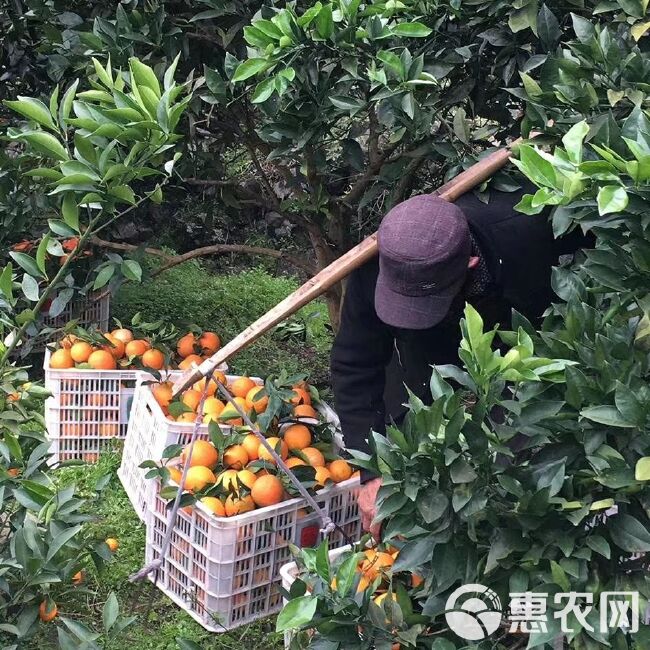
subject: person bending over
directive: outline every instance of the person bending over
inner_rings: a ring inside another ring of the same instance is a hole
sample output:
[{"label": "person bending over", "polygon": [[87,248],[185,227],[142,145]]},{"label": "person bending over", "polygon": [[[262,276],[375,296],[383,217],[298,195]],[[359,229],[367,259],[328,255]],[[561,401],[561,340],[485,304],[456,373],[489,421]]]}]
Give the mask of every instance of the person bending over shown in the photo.
[{"label": "person bending over", "polygon": [[[513,193],[492,191],[488,205],[468,193],[452,204],[434,195],[415,196],[394,207],[385,215],[378,231],[379,256],[358,269],[348,278],[339,329],[331,353],[331,374],[336,406],[347,448],[369,451],[367,439],[371,429],[383,433],[388,422],[400,423],[406,413],[407,387],[428,404],[431,400],[429,385],[433,365],[459,363],[460,323],[466,301],[475,306],[489,329],[498,323],[508,329],[513,307],[535,324],[552,301],[551,270],[561,255],[573,253],[586,242],[578,233],[556,240],[546,215],[530,216],[515,212],[514,207],[531,187]],[[363,474],[364,485],[359,500],[366,529],[376,514],[374,505],[380,480]]]}]

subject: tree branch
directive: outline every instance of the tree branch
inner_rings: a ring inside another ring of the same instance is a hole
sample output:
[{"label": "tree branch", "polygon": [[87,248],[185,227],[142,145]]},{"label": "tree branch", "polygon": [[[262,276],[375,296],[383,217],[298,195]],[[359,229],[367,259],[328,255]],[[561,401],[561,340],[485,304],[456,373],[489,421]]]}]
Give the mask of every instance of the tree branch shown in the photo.
[{"label": "tree branch", "polygon": [[198,32],[185,32],[184,34],[187,38],[204,41],[218,46],[219,48],[223,50],[223,46],[221,42],[215,38],[209,35]]},{"label": "tree branch", "polygon": [[372,165],[376,164],[379,158],[378,144],[379,138],[379,132],[378,128],[379,126],[374,106],[371,105],[368,113],[369,117],[368,155],[370,164]]},{"label": "tree branch", "polygon": [[240,178],[217,180],[218,179],[200,179],[192,177],[187,178],[183,178],[183,182],[192,185],[206,187],[220,187],[239,186],[241,179]]},{"label": "tree branch", "polygon": [[427,158],[423,155],[411,159],[407,165],[400,179],[396,185],[392,193],[392,205],[395,205],[404,199],[404,195],[412,186],[414,179],[414,175]]},{"label": "tree branch", "polygon": [[106,241],[93,236],[92,243],[97,246],[114,250],[125,251],[133,251],[142,250],[147,254],[165,259],[165,263],[153,272],[152,276],[154,277],[167,270],[186,261],[200,257],[211,255],[219,255],[231,253],[239,253],[247,255],[260,255],[284,260],[293,266],[302,270],[311,277],[315,274],[316,270],[309,262],[293,256],[285,252],[267,248],[240,244],[216,244],[195,249],[180,255],[171,255],[161,250],[153,248],[143,248],[135,245]]},{"label": "tree branch", "polygon": [[241,253],[247,255],[260,255],[284,260],[296,267],[304,271],[311,276],[315,274],[315,270],[312,265],[305,261],[288,254],[282,251],[261,247],[238,244],[216,244],[214,245],[202,247],[174,257],[167,262],[153,273],[153,277],[177,265],[194,258],[209,255],[218,255],[230,253]]},{"label": "tree branch", "polygon": [[145,247],[145,248],[136,245],[107,241],[93,235],[90,240],[91,244],[104,248],[120,251],[126,251],[131,252],[141,250],[150,255],[171,260],[176,257],[159,249]]}]

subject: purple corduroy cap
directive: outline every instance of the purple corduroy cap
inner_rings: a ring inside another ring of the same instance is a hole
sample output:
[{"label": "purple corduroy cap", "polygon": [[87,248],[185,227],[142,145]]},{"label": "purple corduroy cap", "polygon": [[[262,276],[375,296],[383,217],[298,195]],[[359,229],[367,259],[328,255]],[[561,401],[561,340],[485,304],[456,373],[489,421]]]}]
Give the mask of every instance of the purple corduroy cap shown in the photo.
[{"label": "purple corduroy cap", "polygon": [[375,308],[380,319],[389,325],[407,329],[425,329],[433,326],[443,320],[464,283],[471,251],[471,240],[467,220],[460,208],[434,195],[421,195],[409,199],[396,206],[385,215],[378,232],[379,262],[380,269],[375,292]]}]

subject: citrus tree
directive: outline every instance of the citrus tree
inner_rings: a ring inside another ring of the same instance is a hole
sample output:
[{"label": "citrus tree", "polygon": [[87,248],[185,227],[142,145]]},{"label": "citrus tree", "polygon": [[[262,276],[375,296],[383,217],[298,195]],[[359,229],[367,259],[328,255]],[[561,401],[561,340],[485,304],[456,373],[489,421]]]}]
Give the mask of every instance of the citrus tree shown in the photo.
[{"label": "citrus tree", "polygon": [[[544,130],[543,144],[519,146],[514,163],[539,189],[521,200],[522,218],[534,218],[547,207],[557,237],[578,227],[594,236],[594,246],[553,270],[552,283],[558,297],[539,330],[515,313],[512,332],[499,331],[497,335],[510,349],[504,356],[493,350],[493,332],[485,332],[471,310],[466,314],[459,357],[464,367],[437,367],[431,381],[432,405],[413,399],[404,425],[372,438],[373,454],[357,461],[383,477],[378,513],[384,539],[400,549],[388,578],[355,595],[357,558],[344,557],[333,565],[304,557],[311,594],[296,586],[281,626],[311,629],[312,634],[294,639],[294,647],[379,647],[464,648],[469,646],[449,630],[444,617],[446,599],[458,585],[477,582],[493,588],[506,604],[510,593],[546,593],[546,629],[509,637],[509,624],[479,647],[554,647],[559,636],[572,648],[643,648],[650,634],[642,619],[638,632],[616,625],[602,631],[598,624],[603,607],[599,596],[611,591],[638,592],[642,614],[650,596],[646,576],[646,555],[650,549],[648,510],[650,389],[648,385],[648,194],[650,146],[645,69],[647,65],[645,6],[623,2],[598,5],[590,19],[577,15],[559,16],[554,48],[523,76],[524,90],[510,90],[525,101],[524,129]],[[570,618],[560,630],[561,593],[591,594],[593,601],[582,620]],[[397,596],[378,610],[372,597],[374,589],[387,589]],[[425,579],[415,590],[403,581],[403,574],[416,573]],[[336,589],[325,578],[326,571],[336,571]],[[546,359],[539,368],[535,355]]]},{"label": "citrus tree", "polygon": [[[75,495],[75,487],[58,488],[51,477],[43,410],[46,390],[28,379],[27,369],[16,367],[17,350],[28,350],[37,338],[49,333],[40,326],[44,304],[53,297],[49,314],[59,313],[74,294],[76,280],[71,272],[73,261],[83,254],[93,236],[147,201],[162,202],[164,187],[180,154],[174,150],[180,137],[176,129],[191,97],[191,84],[177,85],[174,80],[176,61],[165,72],[162,85],[151,67],[132,57],[127,71],[94,61],[87,89],[77,80],[60,93],[58,86],[47,100],[23,96],[4,102],[22,121],[6,134],[21,155],[20,170],[47,200],[41,206],[47,229],[32,250],[11,250],[11,260],[0,272],[0,412],[0,638],[16,649],[34,634],[39,622],[59,624],[57,632],[60,647],[108,647],[132,621],[119,615],[117,600],[111,595],[104,608],[104,629],[100,633],[59,614],[55,598],[83,582],[82,567],[101,564],[112,557],[108,544],[90,538],[84,524],[93,518],[88,503]],[[103,264],[95,275],[93,288],[102,288],[116,273],[115,264]],[[125,276],[139,276],[140,268],[128,259],[119,264]]]},{"label": "citrus tree", "polygon": [[[39,321],[44,305],[53,297],[48,313],[55,317],[74,296],[76,280],[68,268],[88,246],[94,236],[147,201],[162,202],[162,188],[180,154],[173,149],[180,136],[176,131],[182,115],[191,97],[187,92],[189,84],[177,85],[173,79],[176,60],[166,72],[162,87],[152,69],[135,58],[131,58],[128,71],[113,70],[110,61],[103,67],[95,58],[90,89],[80,90],[75,80],[59,98],[59,87],[55,89],[47,104],[37,98],[25,97],[6,101],[5,105],[27,120],[23,125],[8,129],[8,137],[25,147],[29,168],[23,173],[46,187],[48,200],[44,210],[48,228],[32,254],[21,251],[10,252],[12,260],[0,273],[0,290],[4,307],[1,325],[6,337],[1,359],[5,362],[28,334],[33,339],[39,332]],[[126,277],[139,279],[141,271],[136,261],[113,259],[111,263],[103,264],[91,284],[96,290],[109,283],[118,270]]]}]

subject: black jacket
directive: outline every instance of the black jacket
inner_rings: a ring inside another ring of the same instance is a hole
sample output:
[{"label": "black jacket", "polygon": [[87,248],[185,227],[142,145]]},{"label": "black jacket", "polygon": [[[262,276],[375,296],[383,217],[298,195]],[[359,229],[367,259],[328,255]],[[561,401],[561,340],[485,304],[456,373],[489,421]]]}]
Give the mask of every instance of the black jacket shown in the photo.
[{"label": "black jacket", "polygon": [[535,189],[527,188],[515,193],[492,192],[487,206],[472,194],[463,195],[456,203],[467,217],[472,235],[486,263],[493,282],[482,294],[470,297],[462,293],[443,322],[427,330],[401,330],[388,326],[378,318],[374,306],[374,294],[378,271],[377,258],[352,273],[348,280],[339,331],[334,342],[331,358],[331,373],[336,405],[347,448],[368,450],[366,439],[371,428],[382,433],[386,422],[400,421],[405,412],[406,385],[423,400],[430,403],[429,383],[432,365],[458,363],[459,323],[466,300],[472,304],[484,318],[486,329],[498,324],[509,328],[511,311],[515,309],[533,321],[538,319],[555,297],[550,284],[552,266],[557,264],[560,255],[574,252],[586,242],[577,233],[556,241],[546,215],[526,216],[513,210],[523,194]]}]

